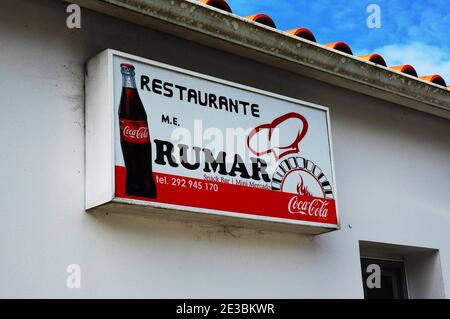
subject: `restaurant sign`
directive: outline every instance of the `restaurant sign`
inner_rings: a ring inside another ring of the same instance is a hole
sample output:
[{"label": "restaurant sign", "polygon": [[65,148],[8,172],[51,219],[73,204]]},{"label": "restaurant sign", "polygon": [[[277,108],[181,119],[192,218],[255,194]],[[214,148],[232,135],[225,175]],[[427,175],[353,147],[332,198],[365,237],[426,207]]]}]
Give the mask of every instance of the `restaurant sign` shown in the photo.
[{"label": "restaurant sign", "polygon": [[177,210],[228,217],[235,221],[239,218],[294,225],[317,226],[330,230],[338,229],[338,224],[328,108],[282,96],[115,51],[107,50],[89,61],[86,82],[86,124],[87,166],[86,205],[88,210],[108,202],[134,204],[144,207],[170,208],[166,213]]}]

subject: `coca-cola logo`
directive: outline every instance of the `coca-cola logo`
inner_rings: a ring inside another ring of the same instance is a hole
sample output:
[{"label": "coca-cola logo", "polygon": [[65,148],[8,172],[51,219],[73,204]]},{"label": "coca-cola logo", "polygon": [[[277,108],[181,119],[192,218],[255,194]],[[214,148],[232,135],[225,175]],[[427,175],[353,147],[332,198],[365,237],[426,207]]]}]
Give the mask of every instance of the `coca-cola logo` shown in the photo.
[{"label": "coca-cola logo", "polygon": [[329,202],[324,199],[303,199],[296,195],[291,198],[288,205],[288,211],[292,214],[299,214],[313,216],[311,217],[327,218],[328,214],[328,208]]},{"label": "coca-cola logo", "polygon": [[147,127],[141,127],[137,129],[133,128],[134,127],[125,126],[123,129],[123,134],[126,138],[127,137],[138,139],[148,138],[149,136],[149,131]]},{"label": "coca-cola logo", "polygon": [[133,143],[144,143],[149,142],[149,131],[148,126],[146,121],[141,121],[121,120],[120,122],[121,136],[122,140]]}]

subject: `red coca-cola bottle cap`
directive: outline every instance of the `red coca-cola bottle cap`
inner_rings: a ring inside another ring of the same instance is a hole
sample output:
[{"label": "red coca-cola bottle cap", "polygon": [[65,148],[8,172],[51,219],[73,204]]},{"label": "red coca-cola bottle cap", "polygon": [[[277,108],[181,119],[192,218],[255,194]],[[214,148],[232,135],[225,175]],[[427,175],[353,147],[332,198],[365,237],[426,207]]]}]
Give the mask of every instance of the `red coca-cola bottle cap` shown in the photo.
[{"label": "red coca-cola bottle cap", "polygon": [[135,69],[133,65],[132,64],[122,63],[121,66],[122,67],[134,70]]}]

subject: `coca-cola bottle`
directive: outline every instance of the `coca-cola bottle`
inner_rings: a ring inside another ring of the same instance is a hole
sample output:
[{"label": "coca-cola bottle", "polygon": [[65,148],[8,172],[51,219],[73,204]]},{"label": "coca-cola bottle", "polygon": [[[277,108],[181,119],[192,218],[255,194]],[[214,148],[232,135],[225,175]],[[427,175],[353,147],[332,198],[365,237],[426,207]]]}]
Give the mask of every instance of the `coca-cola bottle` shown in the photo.
[{"label": "coca-cola bottle", "polygon": [[156,198],[156,187],[152,172],[152,160],[150,139],[146,113],[136,87],[134,66],[126,63],[121,64],[121,70],[123,83],[121,99],[118,113],[120,130],[120,138],[122,151],[126,169],[126,195],[135,196],[147,198]]}]

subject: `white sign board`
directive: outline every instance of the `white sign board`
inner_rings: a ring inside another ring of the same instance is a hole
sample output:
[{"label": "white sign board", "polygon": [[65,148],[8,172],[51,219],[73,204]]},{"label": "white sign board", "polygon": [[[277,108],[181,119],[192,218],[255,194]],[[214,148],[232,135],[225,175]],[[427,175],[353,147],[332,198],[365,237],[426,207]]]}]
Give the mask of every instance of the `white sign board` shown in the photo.
[{"label": "white sign board", "polygon": [[111,201],[251,219],[338,229],[328,108],[263,91],[111,50],[107,50],[89,61],[86,80],[87,86],[87,209]]}]

